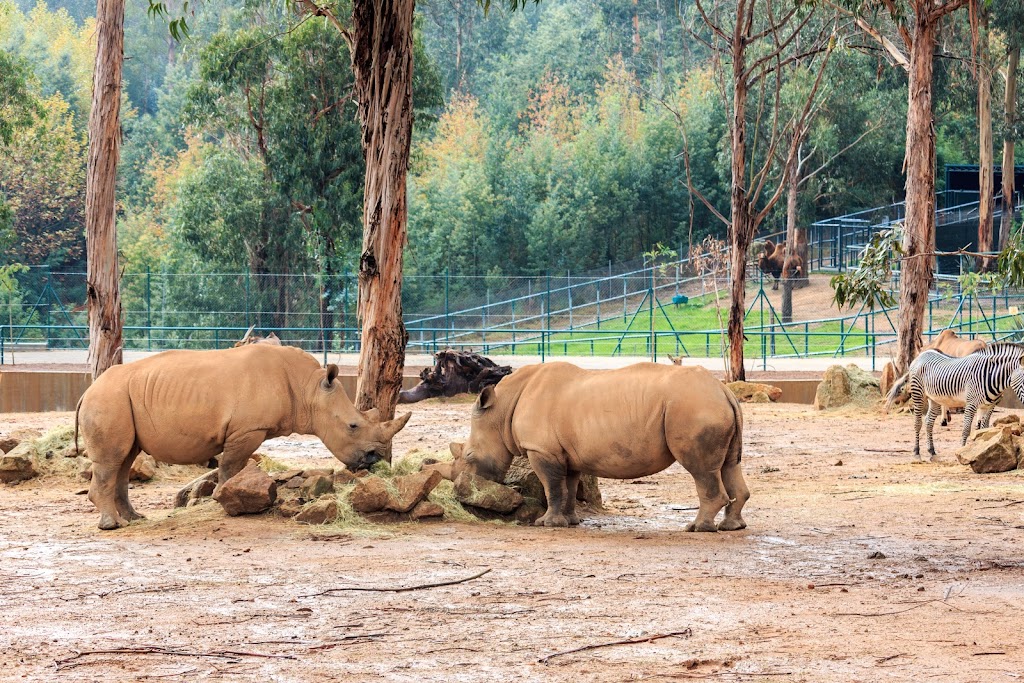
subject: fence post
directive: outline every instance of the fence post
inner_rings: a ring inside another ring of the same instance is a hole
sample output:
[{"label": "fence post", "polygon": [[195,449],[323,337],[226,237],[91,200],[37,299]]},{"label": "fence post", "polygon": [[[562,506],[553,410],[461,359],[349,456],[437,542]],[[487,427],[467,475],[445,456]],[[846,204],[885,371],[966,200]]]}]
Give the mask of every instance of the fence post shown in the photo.
[{"label": "fence post", "polygon": [[550,272],[547,272],[546,277],[546,292],[545,296],[546,302],[546,327],[550,332],[551,326],[551,279]]},{"label": "fence post", "polygon": [[247,329],[251,326],[250,315],[250,273],[247,267],[245,274],[245,278],[244,282],[245,286],[245,324]]},{"label": "fence post", "polygon": [[147,350],[152,351],[152,321],[151,298],[151,273],[150,266],[147,264],[146,277],[146,299],[147,321]]},{"label": "fence post", "polygon": [[655,262],[653,258],[652,259],[649,286],[648,304],[649,314],[650,334],[651,338],[650,347],[652,362],[656,362],[656,356],[657,352],[656,343],[657,338],[655,333],[654,310],[655,282]]},{"label": "fence post", "polygon": [[569,269],[567,269],[567,295],[569,315],[569,327],[570,333],[573,329],[573,305],[571,287],[571,273]]},{"label": "fence post", "polygon": [[448,338],[450,333],[451,325],[449,304],[450,286],[450,272],[448,268],[445,269],[445,303],[444,301],[445,308],[445,333],[446,345],[448,342]]}]

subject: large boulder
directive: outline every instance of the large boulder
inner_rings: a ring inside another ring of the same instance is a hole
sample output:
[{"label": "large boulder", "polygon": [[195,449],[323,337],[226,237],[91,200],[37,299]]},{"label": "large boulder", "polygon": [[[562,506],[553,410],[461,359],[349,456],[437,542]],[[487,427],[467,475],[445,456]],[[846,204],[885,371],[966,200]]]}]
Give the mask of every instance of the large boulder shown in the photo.
[{"label": "large boulder", "polygon": [[276,500],[277,484],[254,462],[250,462],[243,470],[226,482],[214,495],[214,499],[221,503],[228,515],[233,516],[263,512],[271,507]]},{"label": "large boulder", "polygon": [[0,440],[0,450],[5,454],[13,450],[19,445],[21,441],[19,438],[9,437],[2,437]]},{"label": "large boulder", "polygon": [[358,479],[350,495],[350,502],[354,510],[361,513],[377,512],[384,509],[390,499],[390,493],[384,478],[374,475]]},{"label": "large boulder", "polygon": [[463,472],[455,479],[454,486],[456,498],[463,504],[504,514],[516,509],[523,501],[523,496],[513,489],[468,472]]},{"label": "large boulder", "polygon": [[4,455],[0,456],[0,481],[10,484],[27,480],[39,475],[32,463],[36,454],[34,447],[29,443],[22,443]]},{"label": "large boulder", "polygon": [[1019,457],[1019,450],[1014,438],[1014,429],[1009,424],[982,430],[976,433],[972,441],[957,451],[957,459],[962,464],[969,465],[975,473],[993,473],[1004,472],[1015,469],[1018,465]]},{"label": "large boulder", "polygon": [[306,506],[294,517],[295,521],[311,525],[319,525],[334,522],[338,515],[338,508],[337,499],[332,495],[325,495]]},{"label": "large boulder", "polygon": [[[513,460],[504,480],[504,484],[516,490],[525,498],[532,498],[538,500],[542,505],[546,505],[546,495],[542,484],[525,456],[517,456]],[[593,508],[601,508],[603,501],[597,478],[592,475],[582,475],[577,491],[577,500],[586,503]]]},{"label": "large boulder", "polygon": [[851,364],[846,366],[834,365],[826,370],[816,392],[814,406],[820,410],[835,408],[851,404],[866,407],[874,405],[881,396],[878,379],[855,365]]},{"label": "large boulder", "polygon": [[778,401],[781,397],[782,393],[782,389],[778,387],[766,384],[741,381],[727,383],[726,385],[739,401],[744,402],[766,402],[764,398],[757,394],[762,394],[766,395],[767,399],[773,402]]},{"label": "large boulder", "polygon": [[302,496],[308,499],[317,499],[325,495],[334,491],[334,483],[332,475],[327,475],[319,474],[307,475],[302,485]]},{"label": "large boulder", "polygon": [[135,481],[149,481],[155,476],[157,463],[153,457],[145,453],[140,453],[135,459],[130,469],[129,479]]},{"label": "large boulder", "polygon": [[426,471],[393,478],[394,491],[385,506],[386,509],[401,513],[405,513],[414,509],[421,501],[425,500],[430,493],[442,479],[441,474],[436,471]]}]

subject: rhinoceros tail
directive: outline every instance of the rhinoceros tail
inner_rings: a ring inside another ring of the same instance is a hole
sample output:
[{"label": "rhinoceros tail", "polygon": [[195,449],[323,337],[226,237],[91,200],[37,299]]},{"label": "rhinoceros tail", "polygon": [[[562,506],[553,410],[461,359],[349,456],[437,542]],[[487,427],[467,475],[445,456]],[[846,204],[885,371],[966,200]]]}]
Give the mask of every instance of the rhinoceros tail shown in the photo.
[{"label": "rhinoceros tail", "polygon": [[75,417],[74,436],[74,440],[75,450],[76,456],[80,455],[78,440],[79,428],[79,413],[82,402],[83,396],[79,400],[76,406]]},{"label": "rhinoceros tail", "polygon": [[726,388],[725,390],[734,414],[735,428],[728,447],[726,458],[726,462],[731,462],[740,463],[742,456],[742,444],[743,416],[742,411],[736,398],[732,391]]}]

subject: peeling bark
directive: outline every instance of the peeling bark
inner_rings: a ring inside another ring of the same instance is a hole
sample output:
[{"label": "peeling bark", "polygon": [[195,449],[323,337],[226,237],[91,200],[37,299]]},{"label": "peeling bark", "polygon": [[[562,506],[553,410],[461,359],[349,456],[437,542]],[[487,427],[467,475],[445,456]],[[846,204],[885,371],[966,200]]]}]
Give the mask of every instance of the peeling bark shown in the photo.
[{"label": "peeling bark", "polygon": [[90,116],[86,198],[87,292],[90,342],[88,360],[93,379],[97,378],[108,368],[122,362],[122,326],[116,227],[116,177],[121,137],[119,110],[122,87],[124,0],[98,0],[96,23],[97,45]]},{"label": "peeling bark", "polygon": [[412,126],[413,22],[414,0],[357,0],[353,7],[352,59],[366,168],[364,199],[364,234],[358,274],[359,284],[358,314],[362,327],[359,379],[355,404],[360,409],[378,408],[384,420],[393,418],[401,386],[405,349],[408,338],[402,319],[401,295],[403,251],[406,241],[407,219],[406,188]]}]

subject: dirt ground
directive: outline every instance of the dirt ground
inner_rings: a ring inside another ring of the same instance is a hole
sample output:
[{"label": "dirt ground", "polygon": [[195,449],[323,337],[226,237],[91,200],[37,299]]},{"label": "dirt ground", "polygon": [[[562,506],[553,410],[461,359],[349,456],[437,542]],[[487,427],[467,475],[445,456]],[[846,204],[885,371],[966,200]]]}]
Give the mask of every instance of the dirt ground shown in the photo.
[{"label": "dirt ground", "polygon": [[[693,481],[677,467],[638,481],[602,481],[607,508],[575,529],[526,528],[494,523],[410,523],[354,533],[301,525],[275,516],[226,518],[215,502],[171,514],[173,493],[193,472],[164,468],[156,481],[132,489],[135,506],[150,518],[114,533],[96,530],[97,515],[78,481],[52,477],[0,489],[0,680],[73,681],[175,680],[274,681],[621,681],[703,679],[731,681],[1011,681],[1024,676],[1024,472],[976,476],[952,459],[958,428],[939,431],[937,463],[911,463],[911,418],[850,412],[818,413],[805,405],[747,405],[744,462],[751,491],[745,532],[685,534],[696,500]],[[467,432],[470,404],[456,401],[413,405],[414,418],[396,440],[397,455],[417,448],[438,451]],[[294,437],[268,442],[262,450],[279,459],[322,463],[329,455],[314,438]],[[0,415],[0,434],[68,422],[69,414]],[[464,583],[400,592],[366,591],[454,581],[489,571]]]}]

